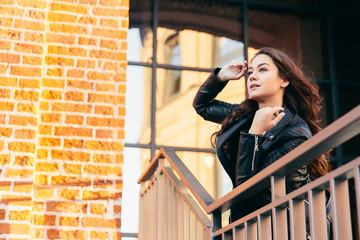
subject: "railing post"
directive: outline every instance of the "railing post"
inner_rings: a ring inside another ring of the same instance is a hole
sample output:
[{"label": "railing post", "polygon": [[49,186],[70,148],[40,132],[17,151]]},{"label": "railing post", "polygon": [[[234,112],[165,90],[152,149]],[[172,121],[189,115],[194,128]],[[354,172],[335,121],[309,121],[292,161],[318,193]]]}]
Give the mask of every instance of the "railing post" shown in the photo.
[{"label": "railing post", "polygon": [[164,209],[165,201],[165,177],[162,171],[162,170],[165,166],[165,158],[159,158],[159,161],[157,171],[157,177],[158,181],[157,190],[157,218],[158,216],[157,223],[157,239],[162,240],[166,240],[164,234],[164,218],[166,209]]},{"label": "railing post", "polygon": [[213,212],[211,216],[212,222],[212,233],[213,233],[218,230],[222,228],[221,212]]},{"label": "railing post", "polygon": [[[288,233],[287,214],[286,210],[287,211],[286,207],[279,207],[273,209],[273,231],[274,239],[288,239]],[[273,202],[280,198],[285,196],[286,194],[285,177],[283,176],[273,176],[275,175],[271,176],[271,194],[272,200]]]}]

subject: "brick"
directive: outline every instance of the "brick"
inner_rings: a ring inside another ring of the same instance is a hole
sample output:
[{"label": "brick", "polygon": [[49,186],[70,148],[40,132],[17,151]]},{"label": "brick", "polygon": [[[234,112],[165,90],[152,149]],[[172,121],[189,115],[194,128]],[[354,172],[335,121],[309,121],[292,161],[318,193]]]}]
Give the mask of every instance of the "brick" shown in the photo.
[{"label": "brick", "polygon": [[85,71],[83,70],[73,69],[69,69],[67,72],[67,77],[80,78],[84,78]]},{"label": "brick", "polygon": [[12,42],[8,41],[4,41],[0,40],[0,49],[5,50],[10,50],[12,45]]},{"label": "brick", "polygon": [[11,223],[0,223],[0,227],[2,235],[3,234],[29,234],[30,228],[30,224]]},{"label": "brick", "polygon": [[19,87],[22,88],[40,88],[40,80],[32,79],[25,79],[21,78],[19,82]]},{"label": "brick", "polygon": [[130,0],[121,0],[121,6],[128,7],[129,7],[130,4]]},{"label": "brick", "polygon": [[42,113],[41,116],[41,121],[45,123],[61,123],[62,121],[62,114],[52,113]]},{"label": "brick", "polygon": [[91,113],[92,106],[91,105],[81,104],[63,103],[53,103],[52,110],[55,111],[71,112],[82,113]]},{"label": "brick", "polygon": [[45,135],[51,135],[52,133],[52,126],[50,125],[40,125],[39,128],[39,133]]},{"label": "brick", "polygon": [[103,80],[107,81],[111,80],[113,74],[111,73],[105,73],[94,71],[89,71],[87,75],[87,78],[91,80]]},{"label": "brick", "polygon": [[[74,59],[68,58],[58,57],[50,56],[46,56],[45,59],[45,63],[49,65],[66,66],[74,66]],[[73,38],[73,41],[75,41],[75,37],[73,36],[68,36]],[[72,44],[74,43],[69,43]],[[51,80],[50,78],[49,80]]]},{"label": "brick", "polygon": [[48,45],[48,53],[60,54],[65,55],[81,56],[85,57],[87,52],[86,50],[82,48],[72,47],[66,47],[50,45],[49,47]]},{"label": "brick", "polygon": [[[21,31],[12,30],[6,29],[7,30],[3,29],[0,29],[0,36],[4,39],[16,40],[20,40],[21,38]],[[0,15],[1,13],[1,6],[0,8]]]},{"label": "brick", "polygon": [[78,44],[81,45],[89,45],[96,46],[98,41],[97,39],[86,37],[79,37]]},{"label": "brick", "polygon": [[16,78],[0,77],[0,86],[7,86],[16,87],[17,85],[17,78]]},{"label": "brick", "polygon": [[105,214],[106,212],[106,206],[103,204],[98,204],[92,203],[90,206],[90,211],[92,214],[101,215]]},{"label": "brick", "polygon": [[47,159],[48,155],[48,150],[46,149],[38,149],[37,151],[37,155],[38,159]]},{"label": "brick", "polygon": [[27,56],[23,56],[23,64],[36,65],[41,65],[42,63],[42,58],[40,57]]},{"label": "brick", "polygon": [[35,91],[28,91],[20,90],[16,90],[14,95],[14,99],[19,100],[31,101],[35,102],[38,101],[39,97],[39,92]]},{"label": "brick", "polygon": [[40,138],[40,146],[60,146],[61,142],[61,140],[57,138],[49,137],[50,138],[42,137],[44,138]]},{"label": "brick", "polygon": [[90,155],[89,153],[79,152],[69,151],[55,150],[51,150],[51,155],[53,159],[66,160],[87,162],[90,161]]},{"label": "brick", "polygon": [[92,141],[87,141],[85,144],[85,148],[87,149],[96,150],[113,151],[123,151],[123,144],[114,142],[110,142],[100,141],[90,140]]},{"label": "brick", "polygon": [[19,112],[27,112],[31,113],[36,114],[36,105],[32,104],[20,103],[18,103],[17,110]]},{"label": "brick", "polygon": [[34,139],[36,136],[36,132],[35,130],[27,129],[16,129],[15,132],[15,138],[18,139]]},{"label": "brick", "polygon": [[88,96],[88,101],[92,103],[103,103],[120,104],[124,104],[125,102],[125,96],[113,95],[107,94],[93,93],[89,93]]},{"label": "brick", "polygon": [[45,0],[30,0],[32,1],[26,0],[17,0],[18,5],[23,7],[27,7],[36,8],[45,9],[47,6],[47,1]]},{"label": "brick", "polygon": [[118,134],[117,138],[120,139],[124,139],[125,137],[125,132],[122,128],[122,130],[118,130],[117,133]]},{"label": "brick", "polygon": [[43,90],[41,93],[41,97],[42,99],[51,100],[61,100],[62,98],[62,93],[61,91],[49,90]]},{"label": "brick", "polygon": [[121,27],[124,28],[128,29],[129,27],[129,20],[127,19],[122,19],[121,22]]},{"label": "brick", "polygon": [[46,204],[46,211],[51,212],[72,213],[80,213],[82,214],[87,212],[87,204],[85,203],[68,202],[54,201],[55,202],[50,202]]},{"label": "brick", "polygon": [[124,158],[123,154],[117,154],[115,160],[116,163],[124,163]]},{"label": "brick", "polygon": [[124,119],[108,118],[92,117],[88,117],[87,120],[87,124],[91,126],[97,126],[114,127],[124,127]]},{"label": "brick", "polygon": [[91,184],[91,180],[89,179],[84,179],[80,177],[61,176],[52,176],[51,180],[51,184],[55,184],[69,186],[77,186],[77,187],[81,186],[85,187],[86,186],[90,186]]},{"label": "brick", "polygon": [[0,4],[5,5],[13,5],[14,4],[14,0],[1,0],[0,3]]},{"label": "brick", "polygon": [[95,61],[93,60],[83,59],[79,59],[77,62],[77,66],[75,67],[80,68],[95,68],[96,66]]},{"label": "brick", "polygon": [[53,226],[55,225],[56,217],[55,215],[37,215],[33,214],[32,217],[32,224],[37,225],[43,225],[41,226],[48,225]]},{"label": "brick", "polygon": [[35,145],[34,143],[26,142],[9,142],[8,145],[8,149],[12,151],[20,152],[35,153]]},{"label": "brick", "polygon": [[92,87],[93,84],[87,81],[73,80],[68,80],[67,83],[68,87],[71,88],[79,89],[90,90],[94,87]]},{"label": "brick", "polygon": [[0,154],[0,164],[2,165],[11,163],[10,162],[11,155],[9,154]]},{"label": "brick", "polygon": [[30,212],[29,210],[25,210],[23,211],[10,211],[9,214],[9,220],[22,221],[29,221],[30,219]]},{"label": "brick", "polygon": [[[0,151],[3,151],[4,149],[4,144],[5,146],[4,141],[0,141]],[[1,168],[0,170],[0,175],[1,173]]]},{"label": "brick", "polygon": [[0,64],[0,74],[6,74],[8,67],[7,63],[6,65],[4,64]]},{"label": "brick", "polygon": [[42,22],[36,21],[32,21],[20,19],[15,19],[14,29],[15,28],[25,29],[39,31],[44,31],[45,27],[44,23]]},{"label": "brick", "polygon": [[35,177],[35,184],[38,185],[47,185],[48,183],[48,176],[46,175],[36,174]]},{"label": "brick", "polygon": [[37,199],[51,199],[53,198],[55,189],[51,188],[39,188],[39,187],[34,189],[34,197]]},{"label": "brick", "polygon": [[121,116],[125,116],[126,112],[126,111],[125,107],[119,107],[118,110],[118,115]]},{"label": "brick", "polygon": [[46,12],[41,10],[27,9],[26,10],[25,16],[29,18],[32,18],[40,20],[45,20],[46,14]]},{"label": "brick", "polygon": [[1,53],[0,51],[0,62],[11,63],[20,63],[20,55],[13,54],[9,53]]},{"label": "brick", "polygon": [[53,79],[43,78],[41,84],[44,87],[60,88],[64,88],[65,86],[65,81],[63,80]]},{"label": "brick", "polygon": [[[31,197],[27,196],[15,195],[5,195],[3,194],[1,199],[1,203],[7,205],[25,206],[31,206]],[[1,230],[1,226],[0,228]]]},{"label": "brick", "polygon": [[114,205],[113,212],[116,214],[121,214],[121,207],[123,206],[119,205]]},{"label": "brick", "polygon": [[44,204],[43,202],[39,202],[33,201],[32,204],[32,212],[43,212],[44,210]]},{"label": "brick", "polygon": [[25,41],[30,42],[43,43],[44,41],[44,35],[43,33],[35,32],[28,32],[24,33],[25,37]]},{"label": "brick", "polygon": [[107,27],[117,28],[116,29],[119,27],[119,21],[116,19],[108,19],[104,18],[106,19],[101,19],[100,22],[100,26]]},{"label": "brick", "polygon": [[52,3],[51,6],[51,10],[54,11],[63,11],[77,13],[84,14],[88,14],[89,12],[89,7],[85,6],[77,5],[66,4],[56,3]]},{"label": "brick", "polygon": [[78,22],[80,23],[83,24],[97,25],[97,18],[95,17],[87,16],[84,16],[80,17],[80,18]]},{"label": "brick", "polygon": [[57,172],[59,170],[58,163],[41,162],[37,162],[36,167],[36,171],[39,172]]},{"label": "brick", "polygon": [[111,8],[111,11],[109,11],[109,8],[103,7],[96,7],[98,8],[93,8],[93,11],[92,11],[95,16],[101,16],[116,17],[120,17],[118,16],[124,17],[128,17],[129,13],[128,10],[122,9],[117,9]]},{"label": "brick", "polygon": [[109,130],[97,129],[96,132],[96,138],[113,138],[114,134],[114,130]]},{"label": "brick", "polygon": [[[103,66],[103,67],[105,70],[118,71],[119,69],[117,61],[106,61]],[[115,48],[114,50],[116,50]]]},{"label": "brick", "polygon": [[10,191],[11,186],[12,182],[10,181],[1,181],[0,184],[0,191]]},{"label": "brick", "polygon": [[17,16],[22,17],[24,13],[23,9],[19,8],[15,8],[12,6],[6,7],[8,6],[0,6],[0,15]]},{"label": "brick", "polygon": [[84,169],[84,173],[88,173],[98,175],[114,175],[121,176],[122,174],[122,168],[120,167],[111,167],[95,165],[85,165]]},{"label": "brick", "polygon": [[94,154],[93,158],[93,162],[98,163],[114,163],[114,157],[113,155],[103,154]]},{"label": "brick", "polygon": [[[73,35],[68,34],[68,35],[59,34],[51,33],[47,33],[46,36],[46,41],[49,43],[58,43],[71,44],[75,44],[76,37]],[[54,56],[53,58],[55,58]]]},{"label": "brick", "polygon": [[15,156],[15,158],[14,165],[25,166],[32,166],[34,165],[34,161],[35,161],[33,157],[29,156]]},{"label": "brick", "polygon": [[81,26],[77,25],[73,25],[60,23],[53,23],[51,24],[50,25],[50,31],[55,32],[59,32],[75,34],[88,34],[88,28],[86,27]]},{"label": "brick", "polygon": [[75,227],[79,226],[79,218],[77,217],[59,217],[59,225],[62,226],[71,226]]},{"label": "brick", "polygon": [[108,115],[113,115],[114,113],[114,109],[113,107],[101,106],[95,106],[95,114]]},{"label": "brick", "polygon": [[33,170],[31,169],[7,169],[6,172],[5,177],[12,178],[19,178],[21,179],[32,178],[33,174]]},{"label": "brick", "polygon": [[84,122],[84,118],[83,116],[75,115],[67,115],[65,119],[65,123],[70,124],[75,124],[82,125]]},{"label": "brick", "polygon": [[54,131],[54,135],[61,136],[79,136],[88,137],[92,137],[92,133],[93,129],[89,128],[71,127],[55,127]]},{"label": "brick", "polygon": [[0,98],[10,98],[11,94],[11,90],[9,89],[0,89]]},{"label": "brick", "polygon": [[[33,125],[31,126],[36,126],[37,124],[37,118],[35,117],[30,117],[14,115],[10,115],[9,118],[9,124],[15,125],[26,126]],[[0,107],[1,109],[1,104]]]},{"label": "brick", "polygon": [[119,82],[124,82],[125,84],[126,80],[126,74],[124,73],[116,73],[113,78],[113,80]]},{"label": "brick", "polygon": [[0,127],[0,136],[6,137],[10,137],[12,134],[12,128]]},{"label": "brick", "polygon": [[118,226],[118,221],[114,219],[109,219],[90,217],[83,217],[82,222],[82,226],[87,227],[92,227],[109,228],[117,228]]},{"label": "brick", "polygon": [[44,233],[44,229],[38,229],[33,226],[31,226],[32,230],[32,235],[30,236],[32,240],[33,239],[44,239],[45,234]]},{"label": "brick", "polygon": [[96,91],[98,92],[100,91],[113,92],[116,88],[114,83],[96,83]]},{"label": "brick", "polygon": [[31,182],[14,182],[14,184],[13,191],[18,192],[22,192],[31,193],[33,188],[33,183]]},{"label": "brick", "polygon": [[91,231],[90,234],[90,238],[93,239],[104,240],[108,239],[109,235],[109,233],[107,232],[101,232],[95,231]]},{"label": "brick", "polygon": [[40,77],[41,77],[41,69],[39,66],[38,68],[34,67],[15,66],[12,66],[11,69],[10,74],[12,75],[23,76]]},{"label": "brick", "polygon": [[74,15],[61,13],[51,12],[49,12],[48,15],[47,19],[50,21],[61,22],[70,22],[75,23],[77,19],[78,18]]},{"label": "brick", "polygon": [[81,171],[82,165],[76,164],[64,164],[63,166],[64,170],[68,173],[75,174],[81,174]]},{"label": "brick", "polygon": [[90,57],[101,59],[108,59],[117,61],[121,60],[122,56],[122,53],[113,51],[105,50],[90,50]]},{"label": "brick", "polygon": [[14,109],[14,103],[6,102],[0,102],[0,111],[13,111]]},{"label": "brick", "polygon": [[62,77],[63,75],[63,70],[60,68],[49,68],[48,70],[47,68],[46,75],[49,76]]},{"label": "brick", "polygon": [[4,209],[0,209],[0,220],[4,220],[5,218],[6,211]]},{"label": "brick", "polygon": [[43,52],[43,47],[38,45],[25,43],[16,43],[14,47],[14,50],[18,52],[25,53],[42,54]]}]

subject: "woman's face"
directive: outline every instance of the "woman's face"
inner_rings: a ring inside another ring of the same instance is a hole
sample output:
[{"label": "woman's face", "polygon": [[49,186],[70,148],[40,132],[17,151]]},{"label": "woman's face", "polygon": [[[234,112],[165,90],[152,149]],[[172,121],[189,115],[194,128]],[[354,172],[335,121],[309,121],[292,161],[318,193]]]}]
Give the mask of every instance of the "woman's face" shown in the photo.
[{"label": "woman's face", "polygon": [[280,77],[278,73],[278,69],[270,57],[264,54],[260,54],[253,59],[248,69],[247,90],[248,90],[249,98],[254,100],[259,103],[268,103],[271,105],[278,106],[280,103],[282,106],[282,100],[285,87],[288,85],[288,81],[284,80]]}]

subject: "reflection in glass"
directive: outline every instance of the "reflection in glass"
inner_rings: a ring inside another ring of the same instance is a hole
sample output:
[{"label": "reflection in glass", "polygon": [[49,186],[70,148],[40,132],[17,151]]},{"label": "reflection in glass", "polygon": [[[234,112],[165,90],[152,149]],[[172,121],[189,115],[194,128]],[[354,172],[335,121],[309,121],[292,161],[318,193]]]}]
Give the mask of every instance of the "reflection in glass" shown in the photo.
[{"label": "reflection in glass", "polygon": [[315,6],[322,7],[324,6],[324,2],[320,0],[259,0],[263,2],[280,3],[286,4],[299,5],[308,6],[312,6],[317,7]]},{"label": "reflection in glass", "polygon": [[220,198],[222,196],[231,191],[232,185],[230,179],[222,169],[221,165],[218,160],[215,154],[211,153],[190,152],[182,151],[176,151],[176,153],[190,171],[207,191],[215,200]]},{"label": "reflection in glass", "polygon": [[319,84],[320,96],[321,94],[322,100],[321,104],[322,108],[320,109],[319,116],[320,121],[318,125],[322,128],[324,128],[332,122],[333,122],[333,103],[332,98],[331,85],[329,84],[321,83],[323,84]]},{"label": "reflection in glass", "polygon": [[151,110],[151,68],[145,67],[133,66],[129,65],[127,68],[126,79],[126,101],[125,134],[125,143],[137,143],[146,144],[150,143],[151,130],[150,126],[151,114],[150,110]]},{"label": "reflection in glass", "polygon": [[152,18],[153,0],[141,0],[143,1],[135,0],[130,1],[129,16],[129,25],[128,36],[127,40],[128,46],[127,60],[130,61],[146,62],[148,63],[152,62],[153,54],[153,39],[152,22]]},{"label": "reflection in glass", "polygon": [[[210,140],[211,135],[218,129],[218,124],[206,121],[197,114],[192,105],[194,97],[202,83],[207,79],[210,74],[209,72],[183,71],[163,69],[159,68],[157,72],[156,113],[156,144],[161,145],[200,148],[212,148]],[[238,81],[231,81],[219,95],[218,99],[228,102],[235,103],[239,103],[244,100],[245,96],[244,82],[243,78]]]},{"label": "reflection in glass", "polygon": [[[328,62],[322,57],[323,43],[321,34],[321,30],[325,24],[324,19],[319,16],[307,16],[291,14],[284,12],[276,12],[278,13],[256,10],[249,10],[249,44],[251,48],[258,49],[262,47],[271,47],[279,49],[283,51],[293,58],[299,65],[303,65],[309,68],[317,78],[325,78],[329,77],[329,73],[324,71],[324,69],[328,69]],[[249,60],[251,60],[251,53],[249,53]]]}]

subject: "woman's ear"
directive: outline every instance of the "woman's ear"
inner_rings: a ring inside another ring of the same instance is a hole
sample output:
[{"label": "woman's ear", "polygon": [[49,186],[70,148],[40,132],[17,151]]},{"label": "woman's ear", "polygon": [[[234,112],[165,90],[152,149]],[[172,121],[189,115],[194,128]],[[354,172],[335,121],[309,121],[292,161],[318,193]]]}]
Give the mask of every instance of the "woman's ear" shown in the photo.
[{"label": "woman's ear", "polygon": [[282,79],[282,82],[281,87],[284,88],[285,88],[289,85],[289,81]]}]

